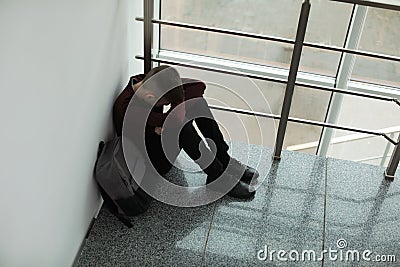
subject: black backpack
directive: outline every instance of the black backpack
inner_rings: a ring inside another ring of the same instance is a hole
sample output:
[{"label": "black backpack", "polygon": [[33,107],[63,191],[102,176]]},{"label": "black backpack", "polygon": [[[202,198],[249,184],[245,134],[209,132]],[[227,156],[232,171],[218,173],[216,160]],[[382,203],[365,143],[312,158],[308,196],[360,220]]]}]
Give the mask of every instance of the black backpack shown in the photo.
[{"label": "black backpack", "polygon": [[[147,210],[151,199],[138,185],[133,178],[126,164],[122,148],[122,142],[121,137],[119,137],[107,142],[100,142],[94,170],[94,175],[99,187],[105,206],[123,223],[130,228],[133,226],[129,217],[137,215]],[[137,157],[136,163],[140,164],[140,156]],[[143,171],[143,168],[137,168],[142,171]]]}]

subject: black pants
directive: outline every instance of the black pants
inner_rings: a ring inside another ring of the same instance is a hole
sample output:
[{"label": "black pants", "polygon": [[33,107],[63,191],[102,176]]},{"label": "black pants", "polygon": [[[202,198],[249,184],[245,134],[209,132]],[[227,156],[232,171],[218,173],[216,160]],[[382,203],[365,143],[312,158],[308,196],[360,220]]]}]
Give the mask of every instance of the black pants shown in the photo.
[{"label": "black pants", "polygon": [[[225,141],[216,121],[213,116],[207,103],[204,98],[199,98],[195,106],[186,111],[186,114],[195,113],[203,114],[207,116],[197,118],[193,116],[198,128],[206,139],[211,139],[215,145],[209,144],[211,151],[208,149],[209,155],[214,155],[221,163],[225,168],[228,163],[230,158],[227,152],[229,148]],[[179,134],[179,148],[184,150],[192,160],[196,161],[201,157],[207,156],[207,153],[201,153],[202,149],[206,149],[201,138],[193,125],[193,120],[188,120]],[[167,158],[163,150],[161,142],[161,136],[155,133],[146,135],[145,141],[147,153],[152,164],[159,174],[165,174],[172,168],[173,164]]]}]

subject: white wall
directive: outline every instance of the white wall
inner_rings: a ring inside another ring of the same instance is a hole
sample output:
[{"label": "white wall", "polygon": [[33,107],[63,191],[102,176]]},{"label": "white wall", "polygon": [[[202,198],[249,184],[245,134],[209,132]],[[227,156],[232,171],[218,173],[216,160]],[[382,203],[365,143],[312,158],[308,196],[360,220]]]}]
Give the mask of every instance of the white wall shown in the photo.
[{"label": "white wall", "polygon": [[0,0],[0,143],[0,266],[41,266],[71,266],[92,218],[99,206],[100,200],[92,174],[98,141],[111,138],[111,107],[116,94],[128,81],[127,24],[133,22],[128,20],[127,0]]},{"label": "white wall", "polygon": [[144,61],[135,59],[135,56],[144,54],[143,35],[143,23],[135,20],[136,17],[143,17],[143,0],[129,0],[128,5],[129,3],[129,26],[128,30],[129,46],[128,52],[129,58],[129,72],[133,75],[140,73],[143,73],[144,69]]}]

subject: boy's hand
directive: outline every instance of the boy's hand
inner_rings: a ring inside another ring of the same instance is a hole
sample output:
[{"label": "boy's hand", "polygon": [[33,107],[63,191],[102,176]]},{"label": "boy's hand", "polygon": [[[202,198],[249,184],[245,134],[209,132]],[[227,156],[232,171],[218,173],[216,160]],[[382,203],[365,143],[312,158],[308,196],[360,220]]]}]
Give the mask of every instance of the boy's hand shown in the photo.
[{"label": "boy's hand", "polygon": [[159,135],[161,135],[163,131],[163,128],[161,127],[155,127],[155,133]]}]

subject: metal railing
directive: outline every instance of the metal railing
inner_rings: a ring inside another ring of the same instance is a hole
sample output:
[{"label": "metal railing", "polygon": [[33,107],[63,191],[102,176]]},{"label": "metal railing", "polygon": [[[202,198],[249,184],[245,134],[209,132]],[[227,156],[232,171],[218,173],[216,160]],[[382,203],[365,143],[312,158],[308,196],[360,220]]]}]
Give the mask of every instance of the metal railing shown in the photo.
[{"label": "metal railing", "polygon": [[[400,148],[399,146],[400,138],[396,141],[389,137],[387,134],[353,127],[348,127],[327,123],[289,117],[290,110],[295,86],[302,86],[314,89],[369,98],[386,101],[393,102],[400,106],[399,99],[371,94],[350,91],[342,89],[297,82],[296,79],[303,46],[307,46],[322,49],[340,52],[393,61],[400,62],[400,57],[385,55],[358,50],[304,42],[304,38],[309,17],[309,13],[311,5],[310,0],[305,0],[302,4],[296,36],[295,40],[274,37],[263,35],[203,26],[184,23],[173,22],[154,19],[153,15],[154,11],[154,0],[144,0],[144,18],[136,18],[137,21],[143,21],[144,25],[144,55],[135,58],[144,60],[144,70],[146,74],[150,70],[153,62],[177,65],[192,68],[217,72],[232,75],[241,76],[286,84],[286,88],[284,100],[280,117],[276,115],[239,109],[216,106],[210,106],[214,109],[249,115],[271,118],[280,120],[275,145],[273,158],[277,160],[280,159],[288,121],[305,124],[374,135],[384,137],[386,140],[395,145],[394,151],[392,155],[388,166],[384,174],[387,179],[393,179],[400,160]],[[232,35],[293,44],[294,46],[289,73],[288,80],[280,79],[240,72],[170,60],[166,60],[152,57],[153,37],[153,24],[166,25],[174,27],[181,27],[195,30],[215,32]],[[396,10],[398,6],[393,6],[380,2],[379,4],[361,0],[341,1],[334,0],[338,2],[346,2]]]},{"label": "metal railing", "polygon": [[[187,23],[176,22],[164,20],[156,19],[151,19],[152,23],[162,25],[188,29],[197,30],[208,32],[219,33],[229,35],[249,38],[288,44],[295,44],[295,40],[284,38],[265,35],[261,34],[257,34],[234,30],[206,26]],[[396,56],[377,53],[360,50],[348,49],[341,47],[330,45],[321,44],[309,42],[303,42],[303,46],[313,48],[321,49],[336,52],[341,52],[350,53],[356,55],[374,58],[395,61],[400,63],[400,57]],[[138,17],[135,21],[144,21],[144,18]]]},{"label": "metal railing", "polygon": [[380,0],[374,0],[376,1],[368,0],[330,0],[336,2],[340,2],[354,4],[360,5],[386,9],[400,11],[400,5],[396,5],[392,2],[394,1]]},{"label": "metal railing", "polygon": [[[331,144],[332,145],[334,145],[344,143],[355,142],[361,140],[368,139],[372,138],[372,136],[368,134],[355,134],[353,135],[347,135],[333,138]],[[314,142],[309,142],[301,144],[292,145],[287,147],[287,150],[294,151],[300,151],[314,148],[318,147],[318,142],[316,141]],[[391,127],[389,128],[381,129],[376,132],[382,133],[387,135],[393,140],[394,136],[395,133],[399,133],[400,131],[400,127]],[[389,141],[386,145],[390,146],[391,142]]]},{"label": "metal railing", "polygon": [[[331,146],[335,145],[346,144],[348,147],[353,142],[357,142],[359,141],[373,138],[373,136],[366,134],[352,134],[354,135],[349,135],[332,138]],[[387,159],[391,157],[393,153],[389,153],[390,149],[391,142],[387,142],[382,155],[358,159],[353,159],[353,161],[358,162],[366,162],[380,160],[379,167],[383,167]],[[288,146],[286,149],[290,151],[306,151],[309,149],[313,149],[318,147],[318,142],[314,141],[316,142],[311,142],[300,144]],[[395,138],[395,134],[400,133],[400,127],[390,127],[392,128],[381,129],[378,131],[383,133],[388,134],[391,139]]]}]

